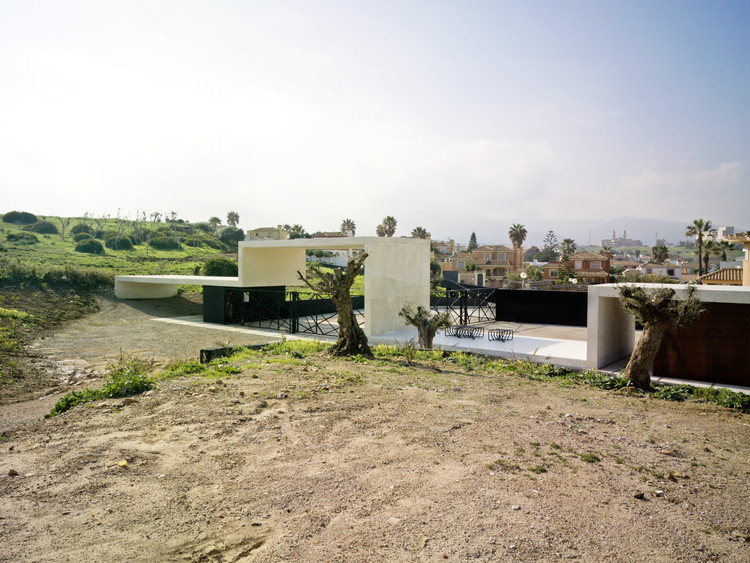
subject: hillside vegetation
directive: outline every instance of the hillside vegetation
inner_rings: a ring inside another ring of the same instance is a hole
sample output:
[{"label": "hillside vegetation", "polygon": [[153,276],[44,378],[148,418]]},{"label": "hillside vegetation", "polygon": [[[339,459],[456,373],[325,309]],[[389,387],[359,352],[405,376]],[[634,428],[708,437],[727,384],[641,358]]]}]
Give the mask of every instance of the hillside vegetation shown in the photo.
[{"label": "hillside vegetation", "polygon": [[[212,226],[203,223],[135,221],[115,218],[97,219],[78,217],[34,216],[38,220],[32,223],[7,222],[3,220],[14,212],[6,213],[0,226],[0,260],[7,262],[20,262],[43,273],[53,266],[103,270],[111,274],[196,274],[207,260],[222,256],[232,259],[236,258],[236,240],[222,240],[222,231],[215,232]],[[95,246],[92,241],[101,247],[100,253],[81,252],[81,247],[87,243]]]}]

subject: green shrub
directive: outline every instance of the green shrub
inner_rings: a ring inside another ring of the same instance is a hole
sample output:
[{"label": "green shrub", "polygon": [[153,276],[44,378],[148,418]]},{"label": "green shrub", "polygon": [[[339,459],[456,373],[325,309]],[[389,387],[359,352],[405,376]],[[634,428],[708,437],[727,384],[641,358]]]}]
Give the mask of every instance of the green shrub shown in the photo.
[{"label": "green shrub", "polygon": [[70,231],[73,235],[81,233],[86,233],[93,236],[94,229],[88,225],[80,223],[73,226]]},{"label": "green shrub", "polygon": [[237,243],[244,240],[245,234],[243,230],[238,228],[232,227],[227,227],[221,231],[219,235],[219,239],[225,244],[231,247],[236,247]]},{"label": "green shrub", "polygon": [[119,236],[116,235],[105,238],[105,246],[113,250],[133,250],[133,244],[130,238],[126,236]]},{"label": "green shrub", "polygon": [[92,238],[91,234],[90,234],[86,232],[78,232],[73,235],[73,240],[76,242],[80,242],[86,240],[91,240]]},{"label": "green shrub", "polygon": [[158,236],[151,239],[150,244],[151,247],[158,250],[179,250],[181,247],[179,241],[173,238],[164,236]]},{"label": "green shrub", "polygon": [[47,221],[42,220],[34,223],[24,228],[27,230],[38,233],[43,234],[59,234],[58,228],[53,224]]},{"label": "green shrub", "polygon": [[32,224],[38,221],[38,219],[36,215],[26,212],[12,211],[7,213],[3,217],[3,222],[15,224],[20,225],[25,225]]},{"label": "green shrub", "polygon": [[8,242],[17,242],[21,244],[34,244],[39,242],[39,238],[35,234],[28,232],[21,232],[17,233],[8,233],[7,238],[6,236]]},{"label": "green shrub", "polygon": [[101,286],[110,287],[114,286],[114,275],[108,272],[91,268],[78,268],[68,265],[62,268],[58,267],[53,267],[42,276],[42,282],[46,283],[53,286],[61,286],[65,285],[74,287],[78,289],[89,290],[94,289]]},{"label": "green shrub", "polygon": [[78,252],[92,254],[104,254],[104,248],[100,242],[96,240],[92,239],[79,242],[75,247],[75,251]]},{"label": "green shrub", "polygon": [[222,251],[227,250],[227,246],[214,236],[202,234],[196,234],[187,238],[184,242],[186,246],[197,248],[204,246],[217,250],[221,250]]},{"label": "green shrub", "polygon": [[46,284],[52,286],[64,286],[87,290],[94,289],[100,286],[114,286],[114,275],[108,272],[91,268],[85,269],[68,265],[64,267],[52,267],[46,271],[38,271],[35,267],[24,264],[17,260],[13,261],[5,259],[0,259],[0,282],[19,284],[32,284],[37,285]]},{"label": "green shrub", "polygon": [[238,266],[236,263],[224,258],[212,258],[205,263],[202,269],[203,275],[210,276],[226,276],[233,277],[238,275]]}]

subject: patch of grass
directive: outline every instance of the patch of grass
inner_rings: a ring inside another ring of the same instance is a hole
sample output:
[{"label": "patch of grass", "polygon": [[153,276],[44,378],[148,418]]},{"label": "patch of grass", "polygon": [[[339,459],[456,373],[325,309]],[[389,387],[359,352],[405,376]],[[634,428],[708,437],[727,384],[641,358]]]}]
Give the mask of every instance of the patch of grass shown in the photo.
[{"label": "patch of grass", "polygon": [[511,462],[502,458],[498,458],[498,459],[491,463],[487,464],[487,468],[493,471],[497,470],[510,471],[520,471],[521,469],[517,463]]},{"label": "patch of grass", "polygon": [[0,318],[5,318],[18,320],[25,321],[32,321],[34,317],[28,313],[14,309],[8,309],[0,307]]},{"label": "patch of grass", "polygon": [[301,358],[314,355],[327,350],[330,346],[329,344],[315,340],[288,340],[284,338],[281,341],[270,344],[262,348],[262,352],[266,354],[281,355],[286,354],[297,358]]},{"label": "patch of grass", "polygon": [[746,414],[750,414],[750,395],[732,391],[728,389],[712,387],[708,388],[696,387],[685,384],[669,386],[671,385],[660,386],[651,396],[658,399],[681,402],[687,400],[693,400],[709,402],[729,408],[735,409]]},{"label": "patch of grass", "polygon": [[601,461],[601,460],[597,454],[592,452],[588,452],[590,453],[584,453],[579,456],[581,460],[587,463],[596,463]]},{"label": "patch of grass", "polygon": [[208,369],[208,365],[195,361],[180,361],[176,362],[173,362],[167,365],[164,371],[164,376],[169,377],[176,377],[190,375],[202,374]]},{"label": "patch of grass", "polygon": [[108,366],[109,377],[100,391],[86,388],[81,391],[73,391],[60,398],[51,411],[45,418],[53,417],[63,413],[77,405],[100,399],[115,398],[137,395],[154,388],[155,384],[147,375],[151,367],[150,363],[134,356],[128,356],[121,353],[117,361]]}]

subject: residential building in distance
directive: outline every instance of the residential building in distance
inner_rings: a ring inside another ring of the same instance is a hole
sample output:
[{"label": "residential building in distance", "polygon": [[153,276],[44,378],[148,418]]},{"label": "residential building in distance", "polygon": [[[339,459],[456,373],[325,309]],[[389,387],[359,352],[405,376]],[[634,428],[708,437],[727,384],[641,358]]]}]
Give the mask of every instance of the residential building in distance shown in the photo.
[{"label": "residential building in distance", "polygon": [[[596,284],[609,283],[610,279],[610,254],[603,255],[589,252],[583,252],[572,255],[567,262],[568,267],[575,272],[575,278],[579,281],[577,283],[591,285]],[[557,281],[562,262],[558,260],[549,262],[544,266],[543,273],[544,280],[549,281]]]},{"label": "residential building in distance", "polygon": [[668,262],[661,263],[650,261],[648,263],[642,264],[637,268],[641,273],[643,275],[654,275],[666,277],[677,280],[682,280],[682,269],[681,265],[675,264]]},{"label": "residential building in distance", "polygon": [[627,239],[627,231],[624,231],[622,237],[616,237],[615,231],[613,231],[611,239],[605,239],[600,241],[600,246],[605,246],[614,248],[631,247],[638,247],[643,246],[642,241],[637,239]]},{"label": "residential building in distance", "polygon": [[324,238],[340,238],[347,237],[347,235],[339,231],[337,232],[318,232],[311,235],[311,239]]},{"label": "residential building in distance", "polygon": [[515,249],[504,245],[482,245],[470,253],[461,253],[451,256],[443,266],[443,272],[457,272],[478,271],[483,275],[485,287],[500,287],[509,273],[520,273],[523,269],[523,248],[519,247]]},{"label": "residential building in distance", "polygon": [[[735,228],[732,226],[724,226],[717,229],[713,229],[709,231],[707,236],[715,241],[720,241],[725,240],[728,235],[735,235]],[[697,239],[697,235],[695,238]]]},{"label": "residential building in distance", "polygon": [[452,256],[456,251],[456,247],[455,242],[452,238],[448,241],[433,241],[432,245],[436,251],[446,256]]},{"label": "residential building in distance", "polygon": [[246,240],[285,240],[289,238],[289,234],[280,224],[276,227],[265,227],[248,230],[246,234]]},{"label": "residential building in distance", "polygon": [[723,268],[704,275],[700,277],[700,283],[707,285],[730,285],[743,286],[743,269],[740,267],[735,267],[733,268]]}]

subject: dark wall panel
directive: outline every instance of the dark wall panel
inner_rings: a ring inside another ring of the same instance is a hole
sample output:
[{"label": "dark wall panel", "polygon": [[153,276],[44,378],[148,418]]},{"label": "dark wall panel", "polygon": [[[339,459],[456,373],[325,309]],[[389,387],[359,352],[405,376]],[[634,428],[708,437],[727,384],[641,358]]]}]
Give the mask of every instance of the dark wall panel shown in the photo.
[{"label": "dark wall panel", "polygon": [[718,303],[704,303],[705,311],[694,325],[676,329],[670,328],[666,332],[653,366],[654,376],[746,386],[750,386],[750,305]]},{"label": "dark wall panel", "polygon": [[527,323],[578,326],[587,326],[587,302],[588,294],[583,292],[524,290],[515,290],[497,289],[497,321]]}]

